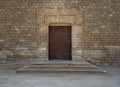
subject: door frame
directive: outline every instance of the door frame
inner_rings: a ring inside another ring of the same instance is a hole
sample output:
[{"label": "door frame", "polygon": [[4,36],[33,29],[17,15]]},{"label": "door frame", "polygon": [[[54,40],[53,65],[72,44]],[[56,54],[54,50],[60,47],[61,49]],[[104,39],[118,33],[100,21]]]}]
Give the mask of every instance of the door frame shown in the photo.
[{"label": "door frame", "polygon": [[71,40],[70,45],[70,57],[71,57],[69,61],[72,61],[72,24],[70,23],[50,23],[48,27],[48,60],[50,61],[51,60],[50,57],[50,26],[70,26],[71,27],[70,32],[70,42]]}]

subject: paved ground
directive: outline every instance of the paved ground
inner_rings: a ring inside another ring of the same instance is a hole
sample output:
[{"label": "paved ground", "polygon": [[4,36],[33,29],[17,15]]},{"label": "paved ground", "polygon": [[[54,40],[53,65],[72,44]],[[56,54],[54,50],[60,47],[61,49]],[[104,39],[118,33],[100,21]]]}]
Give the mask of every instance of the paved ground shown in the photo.
[{"label": "paved ground", "polygon": [[110,73],[106,75],[100,74],[18,74],[14,72],[16,71],[0,71],[0,87],[120,87],[120,68],[118,68],[102,67]]}]

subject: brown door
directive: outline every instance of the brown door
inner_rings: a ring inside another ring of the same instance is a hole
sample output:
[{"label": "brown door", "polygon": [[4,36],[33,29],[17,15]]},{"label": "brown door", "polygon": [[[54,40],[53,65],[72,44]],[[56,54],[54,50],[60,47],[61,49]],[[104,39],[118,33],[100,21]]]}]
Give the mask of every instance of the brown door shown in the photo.
[{"label": "brown door", "polygon": [[51,60],[55,59],[62,60],[71,60],[71,26],[50,26],[49,29],[49,59]]}]

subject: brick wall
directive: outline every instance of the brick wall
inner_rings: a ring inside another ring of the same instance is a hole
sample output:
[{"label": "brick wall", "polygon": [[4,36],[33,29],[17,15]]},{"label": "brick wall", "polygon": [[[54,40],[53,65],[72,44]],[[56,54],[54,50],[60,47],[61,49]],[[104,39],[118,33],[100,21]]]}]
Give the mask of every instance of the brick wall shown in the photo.
[{"label": "brick wall", "polygon": [[116,66],[120,65],[120,19],[119,21],[120,15],[120,0],[0,0],[0,62],[3,63],[7,61],[23,60],[38,59],[44,60],[48,60],[48,27],[50,23],[71,23],[72,25],[72,56],[73,60],[78,60],[82,58],[88,61],[98,65],[107,65]]}]

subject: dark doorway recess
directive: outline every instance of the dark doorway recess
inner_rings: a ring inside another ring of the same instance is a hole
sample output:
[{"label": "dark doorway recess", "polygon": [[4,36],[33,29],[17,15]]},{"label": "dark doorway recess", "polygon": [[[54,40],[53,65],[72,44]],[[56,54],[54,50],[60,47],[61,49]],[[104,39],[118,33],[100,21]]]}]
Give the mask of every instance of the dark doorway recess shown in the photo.
[{"label": "dark doorway recess", "polygon": [[71,26],[49,26],[49,60],[71,60],[72,59],[71,56]]}]

